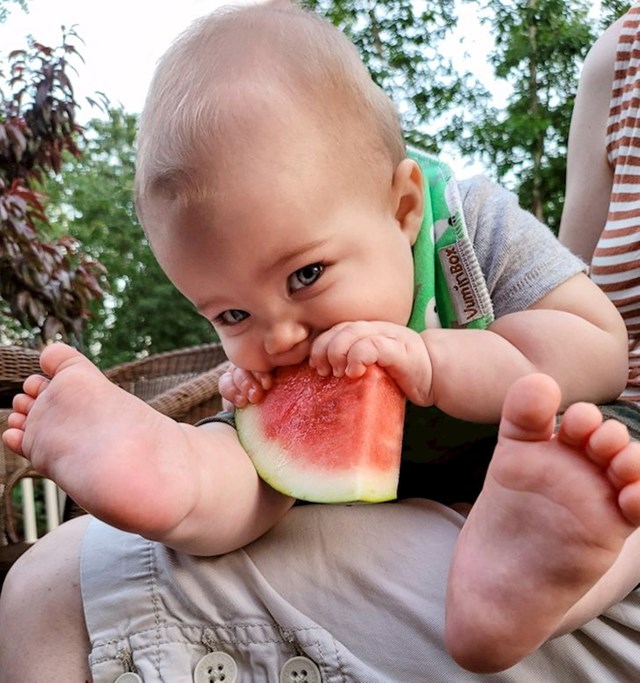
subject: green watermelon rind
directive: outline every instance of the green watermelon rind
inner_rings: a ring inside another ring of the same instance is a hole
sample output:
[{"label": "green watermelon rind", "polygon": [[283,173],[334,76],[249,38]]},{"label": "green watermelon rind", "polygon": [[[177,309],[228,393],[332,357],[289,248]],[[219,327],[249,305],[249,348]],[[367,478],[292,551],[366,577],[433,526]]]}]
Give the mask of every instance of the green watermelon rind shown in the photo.
[{"label": "green watermelon rind", "polygon": [[[241,444],[251,459],[259,476],[274,489],[291,497],[309,502],[330,503],[351,503],[355,502],[378,503],[393,500],[397,497],[399,467],[384,470],[368,468],[361,463],[357,464],[357,476],[351,473],[345,474],[344,470],[334,471],[321,470],[316,467],[304,467],[299,459],[295,459],[275,441],[264,442],[259,406],[250,405],[236,412],[236,424]],[[398,463],[401,456],[398,452]]]}]

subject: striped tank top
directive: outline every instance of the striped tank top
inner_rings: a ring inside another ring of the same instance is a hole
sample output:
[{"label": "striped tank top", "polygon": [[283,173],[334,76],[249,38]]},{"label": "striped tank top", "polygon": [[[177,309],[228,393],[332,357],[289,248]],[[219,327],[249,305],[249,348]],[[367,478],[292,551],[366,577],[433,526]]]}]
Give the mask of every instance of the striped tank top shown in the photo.
[{"label": "striped tank top", "polygon": [[640,5],[636,5],[629,12],[622,28],[618,42],[607,130],[607,155],[614,172],[613,186],[606,225],[595,250],[591,266],[591,277],[604,291],[617,307],[626,322],[629,341],[629,375],[627,387],[620,398],[640,403],[640,110]]}]

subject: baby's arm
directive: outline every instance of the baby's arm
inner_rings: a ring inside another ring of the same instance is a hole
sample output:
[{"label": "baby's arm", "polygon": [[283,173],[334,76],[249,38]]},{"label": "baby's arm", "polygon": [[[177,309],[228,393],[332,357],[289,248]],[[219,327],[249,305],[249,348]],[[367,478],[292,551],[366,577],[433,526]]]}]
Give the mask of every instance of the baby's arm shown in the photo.
[{"label": "baby's arm", "polygon": [[577,274],[550,292],[529,309],[500,317],[486,330],[430,330],[422,334],[433,368],[432,394],[438,407],[453,416],[476,421],[498,421],[507,388],[520,376],[533,372],[543,372],[553,377],[562,389],[562,409],[577,401],[605,402],[617,397],[625,384],[627,375],[627,337],[624,323],[613,305],[597,286],[583,274]]},{"label": "baby's arm", "polygon": [[355,377],[362,374],[367,366],[376,363],[386,368],[411,401],[419,405],[435,405],[452,416],[477,422],[498,422],[507,390],[518,377],[535,372],[543,372],[553,377],[561,387],[563,408],[577,401],[605,402],[616,397],[625,384],[627,372],[626,329],[616,309],[598,287],[583,274],[577,274],[558,286],[529,309],[500,317],[487,330],[465,329],[432,329],[419,334],[404,327],[385,322],[365,321],[340,324],[319,336],[313,345],[310,362],[322,374],[345,374]]},{"label": "baby's arm", "polygon": [[37,471],[52,479],[89,513],[116,527],[139,534],[191,554],[214,555],[236,549],[257,538],[277,522],[293,504],[293,500],[276,492],[259,479],[251,462],[240,445],[234,430],[223,424],[210,424],[199,428],[176,422],[152,409],[144,402],[114,385],[86,358],[67,346],[56,344],[44,349],[41,361],[43,369],[52,379],[32,375],[25,383],[25,393],[16,397],[7,432],[2,436],[8,447],[28,458]]}]

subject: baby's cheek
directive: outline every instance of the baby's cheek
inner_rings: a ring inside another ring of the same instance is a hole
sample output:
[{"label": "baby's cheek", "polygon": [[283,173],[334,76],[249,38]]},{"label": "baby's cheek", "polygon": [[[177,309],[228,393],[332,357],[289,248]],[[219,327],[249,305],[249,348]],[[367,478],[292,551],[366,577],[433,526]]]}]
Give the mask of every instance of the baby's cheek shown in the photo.
[{"label": "baby's cheek", "polygon": [[220,339],[224,350],[227,357],[233,364],[250,372],[261,373],[259,372],[268,373],[273,369],[264,350],[261,340],[249,341],[242,340],[242,341],[232,338]]}]

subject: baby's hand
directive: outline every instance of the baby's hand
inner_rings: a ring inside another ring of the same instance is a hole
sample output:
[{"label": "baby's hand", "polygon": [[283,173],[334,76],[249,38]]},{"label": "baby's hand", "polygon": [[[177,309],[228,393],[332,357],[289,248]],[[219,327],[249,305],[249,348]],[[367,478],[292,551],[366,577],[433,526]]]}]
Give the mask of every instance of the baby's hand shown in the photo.
[{"label": "baby's hand", "polygon": [[267,390],[271,387],[273,377],[268,373],[251,372],[230,364],[230,369],[219,378],[219,390],[223,400],[223,409],[228,410],[244,407],[250,403],[259,403]]},{"label": "baby's hand", "polygon": [[362,376],[370,365],[376,364],[386,369],[403,391],[409,400],[419,405],[426,406],[433,405],[434,399],[431,394],[432,382],[432,366],[428,351],[420,334],[403,326],[388,322],[370,321],[341,323],[326,331],[315,340],[312,347],[309,362],[322,376],[332,374],[339,377],[344,375],[353,378]]}]

